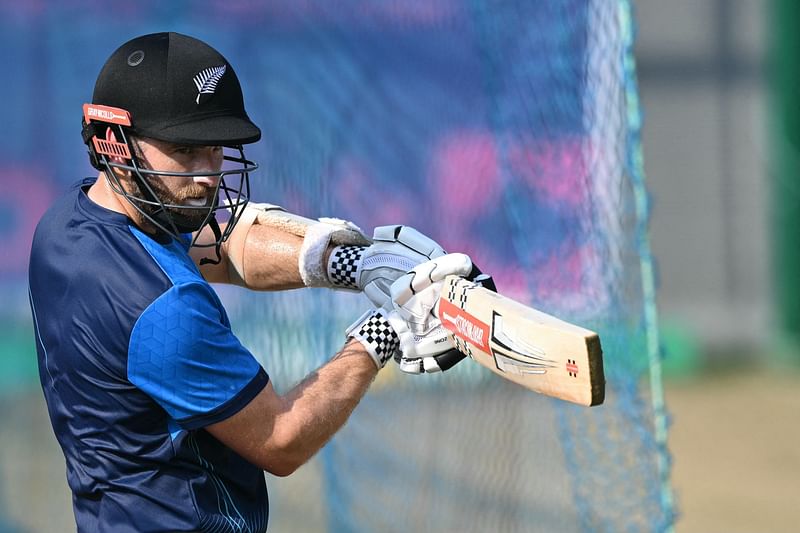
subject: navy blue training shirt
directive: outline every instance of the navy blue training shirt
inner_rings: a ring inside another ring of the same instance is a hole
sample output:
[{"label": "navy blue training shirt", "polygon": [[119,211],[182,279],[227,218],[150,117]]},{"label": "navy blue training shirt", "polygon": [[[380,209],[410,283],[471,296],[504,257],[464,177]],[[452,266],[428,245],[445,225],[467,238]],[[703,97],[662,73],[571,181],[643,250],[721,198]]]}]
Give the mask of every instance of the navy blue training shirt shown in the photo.
[{"label": "navy blue training shirt", "polygon": [[267,528],[268,504],[264,474],[202,429],[237,413],[266,386],[269,376],[232,333],[226,312],[211,286],[204,280],[188,254],[188,242],[179,242],[164,234],[153,236],[139,231],[125,215],[100,207],[85,194],[93,178],[76,184],[67,195],[50,208],[39,223],[34,236],[29,269],[30,297],[36,335],[40,377],[54,431],[64,453],[78,532],[142,533],[151,531],[262,532]]}]

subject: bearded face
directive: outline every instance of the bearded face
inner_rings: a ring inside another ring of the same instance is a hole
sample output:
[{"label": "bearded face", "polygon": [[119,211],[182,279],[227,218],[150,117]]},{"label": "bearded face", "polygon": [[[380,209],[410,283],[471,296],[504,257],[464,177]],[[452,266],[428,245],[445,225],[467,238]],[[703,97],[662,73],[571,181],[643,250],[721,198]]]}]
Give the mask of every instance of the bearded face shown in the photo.
[{"label": "bearded face", "polygon": [[[126,187],[145,219],[149,218],[168,229],[173,225],[180,233],[195,232],[211,219],[213,210],[218,204],[220,177],[214,173],[219,172],[222,164],[222,147],[182,145],[151,139],[138,138],[132,144],[141,166],[148,170],[155,170],[164,174],[154,175],[149,173],[137,180],[130,172],[124,179]],[[168,175],[173,171],[177,175]]]}]

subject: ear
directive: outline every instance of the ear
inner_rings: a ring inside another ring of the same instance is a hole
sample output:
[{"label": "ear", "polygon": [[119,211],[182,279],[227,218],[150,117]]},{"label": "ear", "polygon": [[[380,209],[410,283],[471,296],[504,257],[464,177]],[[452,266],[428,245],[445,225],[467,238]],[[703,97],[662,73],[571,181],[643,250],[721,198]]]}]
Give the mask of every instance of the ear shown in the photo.
[{"label": "ear", "polygon": [[[117,142],[116,135],[111,127],[107,127],[105,133],[105,140],[111,142]],[[117,156],[111,156],[111,160],[116,163],[125,164],[126,160],[124,158]]]}]

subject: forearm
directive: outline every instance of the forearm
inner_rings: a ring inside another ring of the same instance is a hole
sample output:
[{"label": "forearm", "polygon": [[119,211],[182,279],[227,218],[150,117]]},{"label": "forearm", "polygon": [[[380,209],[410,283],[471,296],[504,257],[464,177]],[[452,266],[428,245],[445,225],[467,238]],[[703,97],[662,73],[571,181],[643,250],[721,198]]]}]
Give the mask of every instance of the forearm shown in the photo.
[{"label": "forearm", "polygon": [[[287,212],[278,207],[267,204],[250,204],[245,210],[241,218],[222,248],[222,259],[219,265],[201,267],[201,272],[208,282],[232,283],[255,290],[279,290],[306,287],[332,287],[327,271],[327,261],[332,249],[341,244],[368,245],[371,241],[352,223],[335,219],[325,219],[313,220]],[[199,266],[203,252],[193,252],[193,256]],[[209,235],[200,235],[208,241]]]},{"label": "forearm", "polygon": [[301,288],[304,284],[299,272],[298,263],[298,258],[303,241],[302,237],[271,227],[262,225],[253,225],[248,231],[246,244],[243,248],[242,261],[243,279],[233,280],[246,287],[253,290],[279,290]]},{"label": "forearm", "polygon": [[216,438],[253,464],[275,475],[288,476],[313,456],[345,422],[368,388],[377,373],[377,366],[360,343],[351,339],[339,353],[283,396],[277,395],[272,385],[268,384],[248,405],[231,417],[205,428]]},{"label": "forearm", "polygon": [[329,362],[309,376],[282,397],[285,410],[276,416],[272,437],[283,452],[282,463],[298,466],[308,461],[345,423],[367,390],[377,374],[377,368],[360,343],[351,339]]}]

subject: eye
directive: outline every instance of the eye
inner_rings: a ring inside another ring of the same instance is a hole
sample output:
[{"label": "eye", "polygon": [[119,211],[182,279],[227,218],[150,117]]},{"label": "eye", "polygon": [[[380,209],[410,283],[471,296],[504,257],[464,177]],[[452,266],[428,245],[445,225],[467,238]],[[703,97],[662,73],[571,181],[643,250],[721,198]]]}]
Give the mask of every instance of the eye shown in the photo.
[{"label": "eye", "polygon": [[194,151],[194,147],[190,146],[179,146],[174,149],[174,153],[180,154],[183,155],[191,155]]}]

